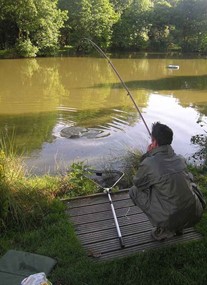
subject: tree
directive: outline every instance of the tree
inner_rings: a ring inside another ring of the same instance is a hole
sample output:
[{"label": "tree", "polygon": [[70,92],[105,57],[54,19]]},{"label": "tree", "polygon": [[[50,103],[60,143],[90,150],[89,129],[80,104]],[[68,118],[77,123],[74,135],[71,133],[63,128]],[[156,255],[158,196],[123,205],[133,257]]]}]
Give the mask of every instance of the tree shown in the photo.
[{"label": "tree", "polygon": [[131,4],[133,0],[110,0],[110,2],[113,6],[115,11],[119,13],[121,13]]},{"label": "tree", "polygon": [[113,7],[112,6],[109,2],[108,0],[91,0],[91,6],[92,20],[90,24],[90,29],[91,33],[90,35],[95,42],[103,48],[108,48],[111,42],[112,32],[112,27],[114,23],[118,20],[118,17],[114,11]]},{"label": "tree", "polygon": [[174,11],[174,16],[173,18],[175,27],[174,36],[182,48],[183,51],[200,51],[205,45],[205,40],[207,35],[206,30],[207,32],[207,0],[180,0],[177,5]]},{"label": "tree", "polygon": [[68,42],[64,43],[67,44],[75,45],[78,51],[82,47],[84,37],[85,38],[89,38],[93,40],[102,47],[108,47],[110,43],[112,32],[112,28],[113,24],[117,21],[117,15],[114,10],[112,5],[109,2],[109,0],[59,0],[59,8],[68,10],[69,14],[69,19],[67,24],[69,28],[64,30],[65,36]]},{"label": "tree", "polygon": [[147,20],[147,12],[152,4],[150,0],[134,0],[123,12],[118,22],[114,27],[113,40],[113,48],[126,49],[140,50],[146,48],[148,38],[147,35],[147,29],[148,25]]},{"label": "tree", "polygon": [[11,1],[0,0],[0,48],[3,49],[7,49],[14,46],[16,41],[16,37],[18,32],[18,29],[12,13],[12,5]]},{"label": "tree", "polygon": [[0,0],[3,5],[4,9],[2,16],[4,21],[6,21],[15,26],[13,37],[15,40],[16,48],[18,53],[23,56],[35,56],[38,52],[41,54],[47,54],[54,51],[58,46],[58,41],[60,33],[60,29],[63,25],[67,17],[67,13],[64,11],[60,11],[57,7],[57,0],[16,0],[15,2],[12,0]]},{"label": "tree", "polygon": [[65,40],[64,44],[76,45],[78,48],[81,44],[82,40],[84,37],[88,37],[89,33],[89,23],[91,20],[91,6],[89,1],[87,0],[59,0],[59,6],[61,10],[67,10],[69,15],[69,18],[66,24],[66,28],[64,28],[64,36]]},{"label": "tree", "polygon": [[171,42],[171,36],[170,32],[174,28],[170,21],[172,7],[170,3],[171,1],[167,1],[163,0],[161,1],[154,1],[154,5],[149,14],[149,30],[148,34],[149,40],[149,48],[150,50],[154,50],[163,51],[167,49]]}]

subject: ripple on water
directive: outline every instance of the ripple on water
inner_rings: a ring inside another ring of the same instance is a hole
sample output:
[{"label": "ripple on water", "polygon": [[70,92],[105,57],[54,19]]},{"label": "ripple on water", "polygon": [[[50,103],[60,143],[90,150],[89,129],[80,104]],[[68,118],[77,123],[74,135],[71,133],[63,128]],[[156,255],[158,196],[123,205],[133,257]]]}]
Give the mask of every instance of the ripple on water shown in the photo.
[{"label": "ripple on water", "polygon": [[115,109],[111,109],[105,122],[101,124],[98,124],[99,120],[102,121],[102,118],[95,120],[95,124],[89,124],[91,125],[86,127],[83,120],[83,123],[77,122],[77,116],[82,116],[83,111],[74,108],[66,107],[62,106],[58,108],[59,114],[58,122],[53,130],[53,135],[55,138],[59,138],[63,137],[69,139],[85,138],[92,139],[98,139],[105,138],[110,136],[114,133],[120,132],[125,132],[125,129],[130,125],[130,121],[134,118],[134,114],[121,110]]}]

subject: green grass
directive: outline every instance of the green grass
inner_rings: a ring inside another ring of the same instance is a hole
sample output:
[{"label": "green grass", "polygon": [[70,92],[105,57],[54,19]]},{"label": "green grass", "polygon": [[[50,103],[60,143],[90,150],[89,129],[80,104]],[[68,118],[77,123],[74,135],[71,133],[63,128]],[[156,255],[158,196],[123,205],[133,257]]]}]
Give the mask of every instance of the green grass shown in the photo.
[{"label": "green grass", "polygon": [[[1,185],[5,191],[2,192],[7,199],[9,194],[10,207],[6,207],[6,216],[2,215],[4,219],[4,224],[0,228],[1,232],[0,237],[0,256],[6,253],[7,250],[12,249],[21,250],[44,255],[57,259],[57,265],[48,278],[55,285],[135,285],[139,284],[144,285],[186,285],[207,285],[207,212],[206,210],[201,221],[197,226],[198,231],[203,234],[203,238],[199,241],[192,241],[184,244],[180,244],[156,250],[151,250],[130,256],[126,258],[118,259],[108,262],[96,262],[88,257],[81,245],[75,234],[74,228],[65,212],[65,208],[64,204],[58,197],[71,197],[88,193],[92,185],[87,182],[82,180],[83,164],[74,164],[70,173],[65,177],[53,177],[49,176],[41,177],[25,177],[23,169],[19,172],[18,159],[7,156],[1,151],[0,160],[0,165]],[[192,169],[205,195],[207,194],[207,173]],[[20,206],[19,216],[14,217],[12,208],[16,211]],[[0,219],[3,212],[0,206]],[[1,206],[3,196],[0,196],[0,204]],[[94,187],[93,192],[98,191]],[[18,219],[23,218],[23,221]]]},{"label": "green grass", "polygon": [[65,215],[63,203],[59,201],[55,201],[51,207],[49,214],[45,216],[41,226],[33,230],[27,231],[18,231],[12,232],[12,230],[0,237],[0,255],[4,254],[9,249],[23,250],[39,254],[50,256],[57,260],[57,265],[48,279],[56,285],[99,285],[106,284],[113,285],[164,284],[168,285],[173,284],[202,284],[206,284],[207,276],[207,227],[206,223],[207,217],[206,212],[198,228],[204,235],[203,239],[199,241],[194,241],[183,244],[157,250],[153,250],[110,262],[105,262],[97,263],[89,259],[76,237],[73,227],[68,220],[68,217]]}]

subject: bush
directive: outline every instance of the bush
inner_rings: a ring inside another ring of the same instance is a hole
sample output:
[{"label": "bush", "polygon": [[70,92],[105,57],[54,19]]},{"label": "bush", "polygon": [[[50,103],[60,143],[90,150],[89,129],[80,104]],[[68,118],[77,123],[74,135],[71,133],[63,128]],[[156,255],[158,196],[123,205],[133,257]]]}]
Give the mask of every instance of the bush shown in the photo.
[{"label": "bush", "polygon": [[86,195],[98,192],[97,187],[94,183],[85,176],[88,174],[90,174],[90,172],[86,170],[86,167],[83,162],[78,162],[80,163],[74,163],[71,165],[71,169],[69,173],[65,177],[64,176],[60,182],[60,185],[59,190],[57,194],[58,197],[67,198],[71,198],[73,197]]},{"label": "bush", "polygon": [[207,33],[203,38],[201,42],[201,48],[200,46],[201,52],[206,53],[207,53]]},{"label": "bush", "polygon": [[26,39],[26,40],[19,39],[16,44],[16,51],[19,56],[27,58],[25,57],[36,57],[38,50],[38,48],[31,43],[30,39]]}]

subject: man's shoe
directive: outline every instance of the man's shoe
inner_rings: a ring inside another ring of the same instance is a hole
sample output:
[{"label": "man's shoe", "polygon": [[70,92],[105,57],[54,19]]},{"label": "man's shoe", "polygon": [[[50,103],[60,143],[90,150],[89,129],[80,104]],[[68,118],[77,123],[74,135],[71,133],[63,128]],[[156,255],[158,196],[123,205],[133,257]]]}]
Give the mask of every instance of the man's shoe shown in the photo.
[{"label": "man's shoe", "polygon": [[175,232],[171,232],[163,228],[159,227],[158,227],[154,229],[153,229],[151,233],[152,237],[156,240],[161,241],[168,239],[169,239],[175,236],[176,234]]}]

